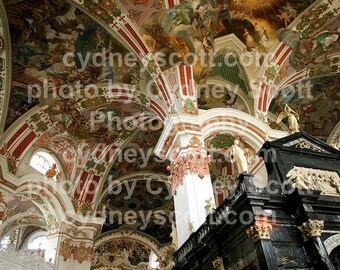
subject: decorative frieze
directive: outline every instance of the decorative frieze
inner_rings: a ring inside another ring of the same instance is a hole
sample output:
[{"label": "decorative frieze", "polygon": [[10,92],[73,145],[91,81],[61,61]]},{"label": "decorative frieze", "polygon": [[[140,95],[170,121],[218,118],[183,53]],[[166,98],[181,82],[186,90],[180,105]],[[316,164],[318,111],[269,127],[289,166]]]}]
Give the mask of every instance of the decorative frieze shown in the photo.
[{"label": "decorative frieze", "polygon": [[309,220],[298,227],[304,239],[304,241],[307,241],[312,238],[315,237],[321,236],[321,233],[324,227],[324,221],[322,220],[310,220],[309,218]]},{"label": "decorative frieze", "polygon": [[340,196],[340,178],[337,172],[301,167],[294,166],[287,174],[288,179],[286,182],[291,184],[295,188],[301,189],[321,191],[321,194],[327,195]]},{"label": "decorative frieze", "polygon": [[268,223],[260,223],[258,222],[253,225],[249,227],[246,231],[247,234],[254,242],[260,239],[270,239],[270,233],[272,230],[272,225]]},{"label": "decorative frieze", "polygon": [[63,257],[64,261],[70,260],[73,254],[73,259],[77,261],[81,264],[85,261],[91,262],[93,257],[93,248],[92,246],[88,246],[85,242],[82,242],[78,245],[74,245],[71,241],[71,239],[65,239],[65,240],[61,242],[59,250],[59,255]]}]

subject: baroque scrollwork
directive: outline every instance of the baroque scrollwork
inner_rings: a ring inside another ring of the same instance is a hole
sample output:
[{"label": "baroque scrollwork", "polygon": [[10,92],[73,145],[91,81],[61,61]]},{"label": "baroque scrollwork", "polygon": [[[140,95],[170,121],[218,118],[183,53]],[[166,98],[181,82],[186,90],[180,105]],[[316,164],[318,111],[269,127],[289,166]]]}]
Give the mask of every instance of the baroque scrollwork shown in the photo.
[{"label": "baroque scrollwork", "polygon": [[340,178],[337,172],[301,167],[294,166],[286,175],[288,178],[286,182],[291,185],[295,188],[301,189],[321,191],[321,194],[337,196],[340,196]]},{"label": "baroque scrollwork", "polygon": [[73,255],[74,260],[78,261],[80,264],[84,262],[85,261],[91,262],[92,261],[93,253],[93,248],[92,246],[88,246],[85,242],[82,242],[78,245],[74,245],[72,244],[70,239],[66,239],[60,244],[59,255],[60,255],[64,258],[64,262],[65,261],[69,260],[72,256]]},{"label": "baroque scrollwork", "polygon": [[317,152],[323,152],[322,149],[319,148],[305,141],[301,141],[301,142],[295,145],[295,148],[303,149],[307,149]]},{"label": "baroque scrollwork", "polygon": [[321,233],[324,227],[324,222],[322,219],[321,221],[317,220],[310,220],[309,218],[309,220],[298,227],[304,239],[304,241],[308,241],[311,238],[321,236]]}]

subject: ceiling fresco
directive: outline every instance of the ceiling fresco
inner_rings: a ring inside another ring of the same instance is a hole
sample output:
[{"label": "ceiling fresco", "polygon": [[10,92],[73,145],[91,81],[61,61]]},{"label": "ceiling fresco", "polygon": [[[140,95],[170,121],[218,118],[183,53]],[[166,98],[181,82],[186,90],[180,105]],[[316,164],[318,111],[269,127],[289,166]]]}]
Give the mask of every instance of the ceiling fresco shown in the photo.
[{"label": "ceiling fresco", "polygon": [[[125,200],[129,195],[128,190],[122,187],[122,191],[118,194],[113,193],[107,195],[105,199],[110,208],[114,209],[129,210],[136,210],[136,209],[144,211],[153,210],[164,207],[171,202],[172,196],[168,197],[169,193],[166,183],[162,182],[154,181],[149,182],[140,180],[135,184],[134,192],[129,200]],[[155,194],[148,192],[147,187],[152,191],[162,190],[159,193]]]},{"label": "ceiling fresco", "polygon": [[[105,51],[104,56],[116,53],[126,55],[128,50],[91,17],[65,0],[7,0],[5,4],[10,25],[12,48],[12,76],[13,80],[5,128],[16,125],[18,118],[36,106],[45,106],[49,123],[36,133],[40,136],[33,144],[33,148],[45,148],[56,156],[66,174],[62,177],[80,185],[79,198],[73,195],[72,200],[91,205],[91,210],[106,209],[106,221],[102,228],[102,233],[126,228],[150,235],[161,244],[171,243],[172,221],[170,215],[174,210],[174,201],[167,183],[151,181],[151,190],[162,190],[157,194],[150,193],[147,181],[138,176],[131,195],[124,182],[114,188],[122,188],[122,192],[103,194],[108,188],[111,180],[124,179],[134,173],[162,175],[162,179],[169,175],[170,161],[160,159],[153,152],[166,126],[151,108],[155,104],[163,110],[163,104],[156,99],[151,99],[146,86],[149,81],[158,81],[145,70],[141,70],[144,65],[138,59],[134,67],[120,65],[115,57],[112,65],[106,60],[103,66],[85,65],[79,60],[88,54]],[[171,66],[168,61],[171,53],[178,52],[176,60],[183,61],[190,52],[195,58],[202,52],[215,54],[214,39],[233,34],[243,43],[248,51],[264,53],[271,52],[275,43],[280,40],[292,49],[291,56],[274,68],[273,83],[283,85],[288,77],[306,67],[319,70],[325,77],[313,77],[311,93],[303,91],[284,96],[281,92],[272,100],[269,110],[269,124],[273,128],[286,130],[287,122],[277,125],[276,118],[287,103],[300,117],[299,122],[301,129],[325,141],[340,119],[340,75],[328,75],[337,72],[326,56],[338,53],[340,49],[339,20],[334,20],[314,36],[300,36],[286,27],[315,0],[204,0],[182,1],[180,5],[165,10],[165,0],[84,0],[84,7],[108,25],[124,11],[136,23],[135,27],[153,54],[161,53],[165,55],[166,63],[161,67],[165,81],[176,80],[175,68],[168,70]],[[204,58],[206,66],[194,63],[194,77],[197,85],[206,84],[197,90],[197,109],[232,108],[255,116],[250,77],[261,73],[254,69],[253,74],[239,64],[237,57],[229,58],[237,65],[227,66],[222,55],[228,48],[222,49],[210,59]],[[235,163],[230,161],[230,153],[236,139],[240,141],[240,146],[245,153],[250,171],[254,171],[259,163],[255,149],[239,134],[220,133],[216,132],[204,140],[213,161],[210,167],[212,182],[222,178],[228,189],[232,188],[238,174]],[[116,239],[97,247],[93,267],[108,267],[118,262],[123,269],[133,269],[149,261],[150,249],[142,244],[128,239]],[[35,204],[22,198],[8,204],[7,217],[30,209],[37,212],[31,223],[36,226],[39,221],[43,227],[48,223],[42,218],[43,214]],[[127,101],[112,94],[107,86],[109,82],[125,85],[126,91],[132,98]],[[137,212],[137,216],[123,221],[109,213],[117,210],[124,214],[131,210]],[[93,197],[88,196],[86,184],[97,179],[98,189]],[[70,52],[76,56],[74,67],[66,66],[64,56]],[[43,122],[37,113],[29,117],[30,127]],[[48,85],[43,96],[38,94],[45,81]],[[156,86],[152,85],[151,94],[159,94]],[[126,158],[133,150],[133,161]],[[175,89],[168,92],[176,97]],[[249,132],[254,132],[253,126],[249,125]],[[154,214],[156,210],[162,211],[158,216]],[[112,152],[116,160],[110,160]],[[173,142],[169,140],[164,144],[169,145]],[[145,217],[149,222],[144,226]],[[195,59],[188,57],[189,63]]]},{"label": "ceiling fresco", "polygon": [[95,251],[94,260],[92,264],[92,269],[99,269],[105,266],[115,266],[115,269],[135,269],[136,265],[148,264],[151,251],[149,247],[144,244],[131,239],[115,239],[107,242],[98,247]]},{"label": "ceiling fresco", "polygon": [[249,113],[250,113],[246,103],[238,94],[222,86],[216,85],[208,85],[200,90],[198,101],[198,109],[225,108],[232,108]]},{"label": "ceiling fresco", "polygon": [[[75,100],[66,100],[63,96],[69,96],[71,92],[81,89],[90,84],[111,83],[122,82],[129,83],[133,82],[131,68],[120,62],[117,54],[125,55],[127,51],[119,42],[114,39],[97,23],[87,15],[66,2],[59,0],[48,1],[44,0],[14,2],[9,1],[5,3],[7,12],[9,18],[12,43],[13,71],[12,76],[16,84],[26,88],[26,92],[13,86],[10,104],[16,105],[16,112],[8,117],[7,127],[21,115],[39,101],[35,100],[39,97],[49,98],[49,94],[58,94],[58,101],[62,103],[69,102],[71,108]],[[94,53],[101,53],[102,58],[98,57],[97,61],[103,65],[96,65],[92,57]],[[36,92],[37,87],[33,87],[34,83],[47,92],[43,95]],[[32,100],[27,99],[24,93],[29,91],[33,88]],[[64,58],[66,53],[73,54],[74,58]],[[69,86],[61,93],[60,86]],[[85,60],[89,54],[90,59],[86,64]],[[74,65],[64,65],[73,61]]]},{"label": "ceiling fresco", "polygon": [[[312,87],[310,92],[305,89],[305,91],[298,91],[294,93],[286,89],[272,101],[269,111],[276,116],[284,110],[285,104],[288,104],[300,117],[299,121],[300,129],[322,140],[326,141],[331,132],[340,119],[340,94],[339,90],[340,80],[340,75],[335,75],[333,76],[323,77],[312,79],[311,82]],[[271,127],[278,127],[274,119],[270,123]],[[294,85],[295,89],[298,89],[298,83]],[[302,85],[309,81],[305,80]]]},{"label": "ceiling fresco", "polygon": [[[260,52],[268,52],[277,39],[276,31],[281,28],[286,27],[305,9],[314,1],[288,1],[274,0],[270,1],[254,0],[242,0],[238,1],[232,0],[227,1],[217,0],[207,0],[203,1],[186,1],[175,7],[161,12],[156,12],[145,18],[140,30],[146,43],[153,52],[160,52],[168,56],[173,52],[179,53],[179,60],[183,61],[187,53],[191,52],[197,55],[202,51],[209,52],[213,51],[214,39],[225,35],[233,33],[244,43],[249,50],[256,50]],[[206,73],[209,67],[203,67],[200,63],[196,63],[194,71],[196,82],[202,81],[202,73]],[[166,64],[163,69],[168,67]]]},{"label": "ceiling fresco", "polygon": [[[105,205],[107,213],[106,220],[102,230],[104,232],[114,229],[118,229],[122,226],[130,225],[143,232],[152,236],[161,243],[167,243],[171,241],[170,235],[171,233],[170,213],[173,209],[173,199],[171,190],[166,183],[158,181],[148,181],[140,179],[131,181],[124,181],[122,185],[113,187],[102,200],[102,205]],[[137,216],[124,216],[131,211],[135,212]],[[133,194],[130,193],[130,188],[133,187]],[[166,222],[159,222],[162,220]],[[122,216],[119,215],[121,212]]]}]

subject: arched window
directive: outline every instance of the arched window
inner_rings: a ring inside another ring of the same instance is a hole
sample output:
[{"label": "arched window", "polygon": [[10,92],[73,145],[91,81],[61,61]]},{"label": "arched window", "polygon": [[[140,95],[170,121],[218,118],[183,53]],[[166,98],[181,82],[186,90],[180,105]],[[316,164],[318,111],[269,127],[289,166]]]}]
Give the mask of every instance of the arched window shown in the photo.
[{"label": "arched window", "polygon": [[[44,175],[53,167],[53,164],[57,165],[56,166],[56,172],[60,172],[60,168],[59,170],[57,163],[58,164],[56,160],[53,156],[48,153],[44,151],[38,151],[34,153],[30,161],[29,165],[40,173]],[[56,180],[56,176],[52,177]]]},{"label": "arched window", "polygon": [[6,236],[1,240],[0,245],[0,249],[7,249],[10,239],[10,237],[8,236]]},{"label": "arched window", "polygon": [[29,250],[46,250],[46,244],[47,242],[46,235],[41,235],[37,236],[29,241],[27,248]]}]

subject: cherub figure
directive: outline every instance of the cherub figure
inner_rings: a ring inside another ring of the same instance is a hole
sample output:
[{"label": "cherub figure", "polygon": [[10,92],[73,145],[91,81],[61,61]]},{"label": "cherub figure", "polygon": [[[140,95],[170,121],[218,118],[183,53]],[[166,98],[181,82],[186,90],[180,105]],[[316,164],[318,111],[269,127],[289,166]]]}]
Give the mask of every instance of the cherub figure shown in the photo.
[{"label": "cherub figure", "polygon": [[205,209],[206,215],[208,215],[213,212],[215,204],[214,206],[214,203],[212,202],[212,198],[211,197],[207,200],[205,200],[206,204]]},{"label": "cherub figure", "polygon": [[52,178],[57,175],[58,172],[57,169],[56,163],[53,163],[51,168],[47,171],[45,175],[49,178]]}]

